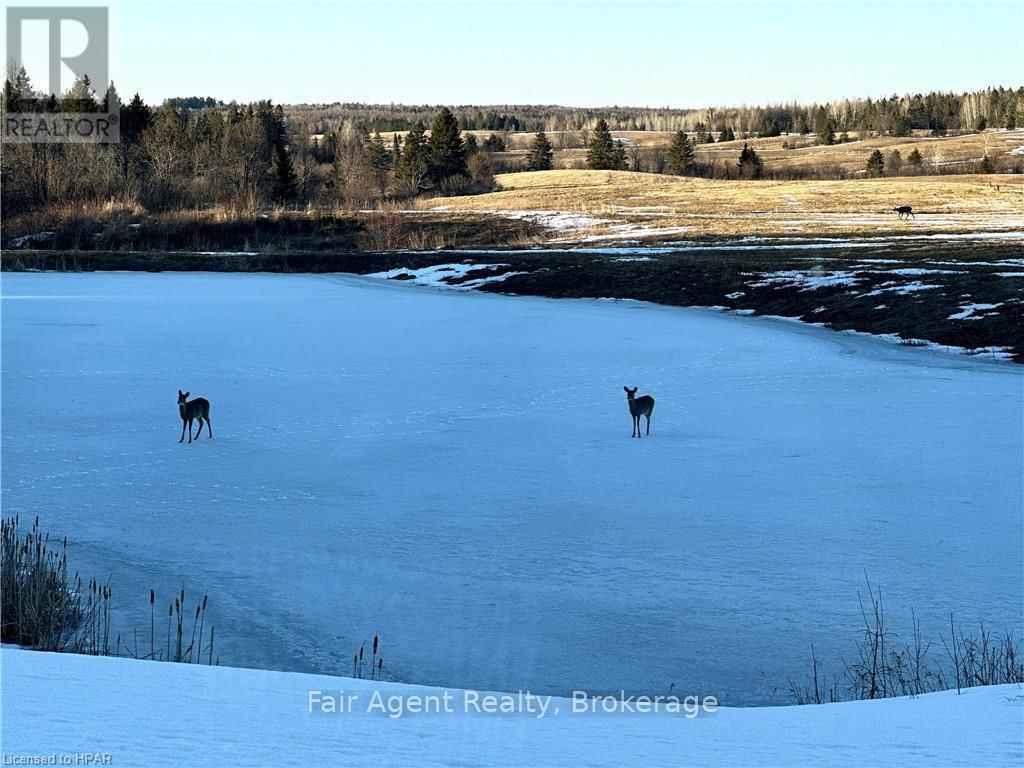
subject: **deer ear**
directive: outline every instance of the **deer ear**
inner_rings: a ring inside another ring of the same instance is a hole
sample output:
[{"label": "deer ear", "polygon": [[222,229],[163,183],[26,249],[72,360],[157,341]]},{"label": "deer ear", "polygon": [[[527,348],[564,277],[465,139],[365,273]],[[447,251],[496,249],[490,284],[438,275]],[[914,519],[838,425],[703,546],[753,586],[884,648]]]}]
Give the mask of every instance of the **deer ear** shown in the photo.
[{"label": "deer ear", "polygon": [[187,398],[190,394],[189,392],[185,392],[183,396]]},{"label": "deer ear", "polygon": [[629,388],[626,386],[623,387],[623,388],[627,393],[629,392]]}]

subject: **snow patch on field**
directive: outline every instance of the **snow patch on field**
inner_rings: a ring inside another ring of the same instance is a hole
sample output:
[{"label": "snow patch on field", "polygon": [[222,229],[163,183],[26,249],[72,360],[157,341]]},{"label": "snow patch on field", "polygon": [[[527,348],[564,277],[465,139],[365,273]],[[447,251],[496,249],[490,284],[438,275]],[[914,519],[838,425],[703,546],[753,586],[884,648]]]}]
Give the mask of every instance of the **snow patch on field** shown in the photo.
[{"label": "snow patch on field", "polygon": [[[994,304],[988,303],[978,303],[962,305],[960,311],[949,316],[948,319],[953,320],[974,320],[983,318],[992,314],[990,311],[1003,306],[1002,302]],[[979,315],[976,313],[984,313]]]},{"label": "snow patch on field", "polygon": [[908,276],[922,276],[943,274],[947,275],[956,274],[966,274],[966,271],[962,270],[928,269],[924,268],[900,268],[902,269],[882,270],[875,272],[881,274]]},{"label": "snow patch on field", "polygon": [[[761,766],[802,765],[856,766],[869,765],[931,766],[950,765],[1020,766],[1024,756],[1020,734],[1024,695],[1021,685],[1007,685],[940,692],[916,697],[798,707],[726,708],[688,718],[684,712],[604,712],[602,702],[553,697],[530,700],[511,694],[393,684],[325,676],[33,652],[6,648],[1,651],[4,674],[3,718],[4,756],[109,753],[115,766],[217,767],[228,765],[308,766],[329,763],[340,765],[411,765],[433,768],[452,766],[676,765],[684,754],[688,764]],[[513,711],[487,714],[487,694]],[[345,712],[323,712],[325,700],[349,704]],[[414,713],[418,705],[430,711]]]},{"label": "snow patch on field", "polygon": [[809,291],[827,287],[844,286],[852,286],[857,284],[862,280],[856,274],[847,271],[819,272],[807,272],[796,270],[784,270],[775,272],[763,273],[759,281],[749,283],[750,287],[796,287],[803,291]]},{"label": "snow patch on field", "polygon": [[488,283],[502,281],[515,274],[524,274],[520,272],[508,272],[482,277],[453,284],[449,282],[454,278],[461,278],[474,271],[487,270],[493,271],[509,267],[508,264],[449,263],[430,266],[417,269],[401,268],[366,275],[367,277],[409,281],[417,285],[461,289],[467,290],[479,287]]},{"label": "snow patch on field", "polygon": [[891,281],[883,283],[882,287],[877,288],[862,295],[864,297],[871,297],[881,295],[884,293],[894,293],[904,295],[927,290],[942,288],[944,286],[920,283],[920,281],[914,281],[910,283],[902,284]]}]

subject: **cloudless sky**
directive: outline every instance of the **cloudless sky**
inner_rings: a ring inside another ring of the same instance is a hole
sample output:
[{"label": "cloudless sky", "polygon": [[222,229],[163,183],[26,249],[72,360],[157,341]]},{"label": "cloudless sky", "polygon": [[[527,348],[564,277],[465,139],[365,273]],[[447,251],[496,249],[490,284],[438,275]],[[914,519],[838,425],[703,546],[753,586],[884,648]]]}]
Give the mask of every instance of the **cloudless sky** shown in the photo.
[{"label": "cloudless sky", "polygon": [[999,85],[1017,87],[1024,81],[1024,2],[627,2],[252,2],[121,2],[113,5],[111,72],[123,97],[138,91],[152,104],[170,96],[194,95],[245,101],[266,98],[285,103],[346,101],[380,103],[621,105],[691,107],[813,101],[941,90],[960,91]]}]

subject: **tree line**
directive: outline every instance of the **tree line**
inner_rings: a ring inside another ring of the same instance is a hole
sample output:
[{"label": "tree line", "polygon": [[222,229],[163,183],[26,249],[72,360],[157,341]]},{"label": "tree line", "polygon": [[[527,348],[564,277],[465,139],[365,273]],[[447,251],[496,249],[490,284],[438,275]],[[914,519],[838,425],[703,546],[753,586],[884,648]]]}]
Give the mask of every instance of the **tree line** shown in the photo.
[{"label": "tree line", "polygon": [[[820,103],[690,109],[609,107],[583,108],[542,105],[465,106],[451,108],[462,130],[489,130],[499,132],[541,132],[558,137],[562,149],[570,142],[581,147],[602,118],[612,131],[685,131],[689,133],[728,132],[748,136],[775,136],[787,133],[817,133],[824,130],[827,122],[835,133],[871,131],[904,135],[915,129],[940,132],[1019,127],[1024,119],[1024,88],[997,87],[962,93],[935,92],[878,98],[846,99]],[[287,108],[288,118],[306,127],[311,134],[325,133],[347,127],[372,132],[406,131],[419,121],[426,122],[439,107],[389,104],[385,105],[340,103],[328,105],[294,105]]]},{"label": "tree line", "polygon": [[341,129],[313,138],[290,123],[283,107],[266,100],[243,105],[189,107],[184,103],[202,103],[199,99],[169,100],[157,108],[146,104],[138,94],[125,104],[112,84],[99,100],[87,78],[82,78],[61,98],[36,93],[23,69],[4,82],[3,106],[4,114],[45,110],[53,112],[100,112],[119,106],[121,142],[113,144],[7,144],[0,174],[0,201],[8,214],[65,202],[118,201],[152,210],[221,206],[251,211],[265,204],[332,206],[360,210],[382,197],[404,197],[428,190],[455,193],[482,191],[494,186],[488,149],[478,146],[474,136],[463,137],[457,118],[447,107],[439,109],[428,128],[418,120],[401,140],[397,134],[387,143],[378,132]]}]

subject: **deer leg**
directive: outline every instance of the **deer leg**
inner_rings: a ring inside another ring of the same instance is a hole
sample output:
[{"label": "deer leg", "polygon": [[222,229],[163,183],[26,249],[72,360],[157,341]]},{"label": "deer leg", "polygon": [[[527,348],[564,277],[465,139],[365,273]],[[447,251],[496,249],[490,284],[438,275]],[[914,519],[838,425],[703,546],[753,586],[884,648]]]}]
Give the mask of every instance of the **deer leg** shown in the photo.
[{"label": "deer leg", "polygon": [[646,415],[646,434],[649,435],[650,427],[650,415]]},{"label": "deer leg", "polygon": [[198,429],[196,433],[195,438],[198,442],[198,439],[201,435],[203,423],[203,419],[200,415],[197,420],[198,424]]},{"label": "deer leg", "polygon": [[212,438],[212,429],[210,419],[208,415],[207,415],[205,419],[208,430],[209,437]]},{"label": "deer leg", "polygon": [[188,423],[189,441],[187,442],[191,443],[193,438],[193,420],[189,419]]},{"label": "deer leg", "polygon": [[184,441],[185,429],[185,428],[187,421],[183,418],[183,423],[181,435],[179,442],[180,443]]}]

